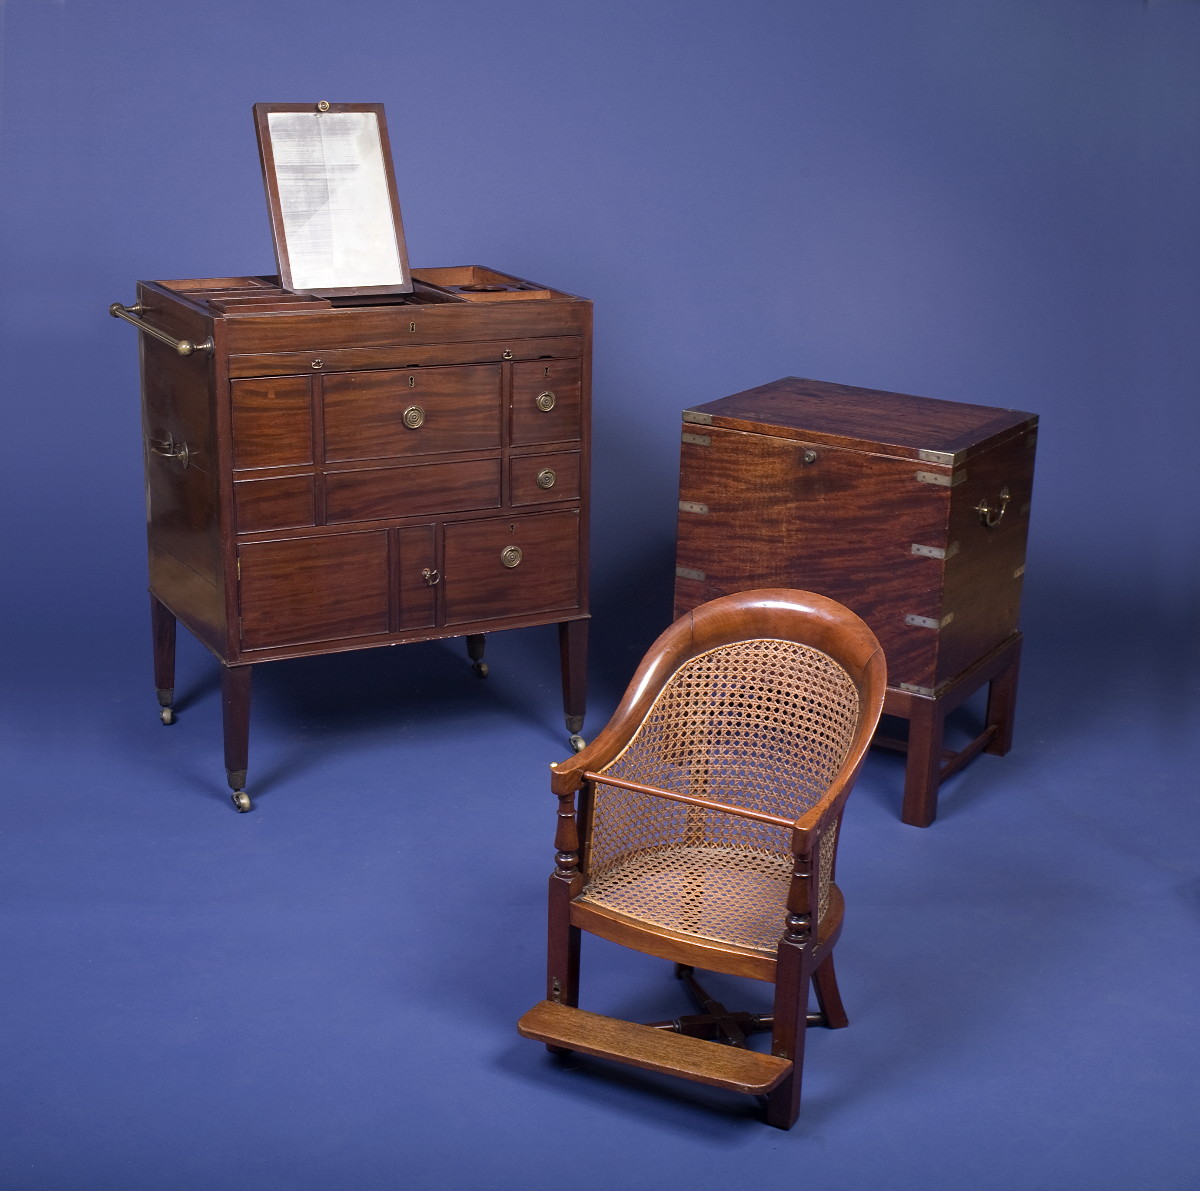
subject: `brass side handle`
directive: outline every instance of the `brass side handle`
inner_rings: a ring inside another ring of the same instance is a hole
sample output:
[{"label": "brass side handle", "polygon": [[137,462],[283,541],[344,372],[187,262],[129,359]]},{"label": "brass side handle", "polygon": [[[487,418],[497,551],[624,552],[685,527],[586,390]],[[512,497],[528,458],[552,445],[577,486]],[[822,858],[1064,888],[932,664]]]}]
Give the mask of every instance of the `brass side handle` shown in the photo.
[{"label": "brass side handle", "polygon": [[500,558],[503,565],[507,568],[515,568],[522,561],[523,555],[521,548],[515,545],[509,545],[502,549],[500,553]]},{"label": "brass side handle", "polygon": [[119,303],[112,303],[109,308],[110,315],[128,322],[149,336],[172,347],[180,356],[188,356],[200,350],[211,356],[215,346],[211,336],[199,343],[184,339],[178,340],[150,324],[140,317],[145,311],[145,306],[139,303],[127,307]]},{"label": "brass side handle", "polygon": [[148,440],[148,445],[151,452],[166,458],[178,460],[183,469],[187,469],[190,462],[190,455],[188,445],[184,442],[175,442],[169,434],[165,440]]},{"label": "brass side handle", "polygon": [[997,527],[1003,519],[1010,501],[1010,491],[1006,485],[999,491],[997,504],[993,505],[988,499],[981,500],[975,508],[982,524],[989,529]]},{"label": "brass side handle", "polygon": [[556,398],[554,392],[547,390],[537,395],[535,399],[535,405],[538,410],[542,412],[549,412],[554,409],[556,402]]},{"label": "brass side handle", "polygon": [[415,430],[419,428],[424,424],[426,415],[424,409],[417,405],[410,405],[403,411],[402,418],[403,424],[407,429]]}]

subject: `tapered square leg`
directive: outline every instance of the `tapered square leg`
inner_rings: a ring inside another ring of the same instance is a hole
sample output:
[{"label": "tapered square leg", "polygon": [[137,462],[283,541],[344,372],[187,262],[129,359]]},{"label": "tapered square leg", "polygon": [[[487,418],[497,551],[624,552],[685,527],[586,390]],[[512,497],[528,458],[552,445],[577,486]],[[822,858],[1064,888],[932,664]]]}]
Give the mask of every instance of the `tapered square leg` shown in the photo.
[{"label": "tapered square leg", "polygon": [[228,666],[223,664],[221,668],[221,684],[225,766],[233,803],[239,811],[251,810],[251,803],[244,789],[248,764],[248,747],[252,667],[248,665],[240,666]]},{"label": "tapered square leg", "polygon": [[562,678],[563,702],[566,725],[576,751],[584,745],[580,735],[586,714],[587,678],[588,619],[559,622],[560,663]]},{"label": "tapered square leg", "polygon": [[171,725],[175,720],[173,705],[177,625],[175,615],[153,595],[150,595],[154,678],[161,720],[164,725]]}]

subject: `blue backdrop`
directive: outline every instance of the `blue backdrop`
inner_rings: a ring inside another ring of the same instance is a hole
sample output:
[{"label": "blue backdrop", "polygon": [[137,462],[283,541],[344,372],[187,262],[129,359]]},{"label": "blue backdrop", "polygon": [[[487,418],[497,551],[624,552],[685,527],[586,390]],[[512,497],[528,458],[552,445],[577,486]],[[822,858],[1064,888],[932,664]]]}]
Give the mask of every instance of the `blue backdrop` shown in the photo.
[{"label": "blue backdrop", "polygon": [[[1195,1105],[1195,1039],[1182,1030],[1199,962],[1195,933],[1200,552],[1194,509],[1200,424],[1200,4],[1194,0],[4,0],[0,5],[3,489],[7,573],[1,582],[7,810],[0,834],[15,962],[2,977],[11,1060],[0,1072],[11,1144],[0,1148],[0,1188],[651,1186],[675,1169],[697,1187],[719,1184],[758,1164],[763,1176],[796,1177],[815,1161],[826,1186],[1191,1188],[1199,1174],[1182,1105]],[[268,680],[258,705],[250,784],[259,764],[265,798],[252,817],[223,808],[210,663],[181,643],[192,725],[158,729],[149,673],[135,333],[105,312],[132,299],[136,279],[218,276],[274,271],[250,107],[255,101],[383,101],[387,110],[410,258],[415,266],[484,264],[594,299],[594,733],[634,661],[669,616],[680,409],[790,374],[963,401],[1020,408],[1042,415],[1024,627],[1028,635],[1017,752],[979,761],[947,793],[948,815],[926,834],[896,823],[894,767],[876,760],[866,776],[859,872],[876,917],[864,916],[860,982],[870,1024],[823,1040],[818,1062],[833,1075],[849,1053],[864,1065],[785,1137],[681,1099],[657,1115],[638,1084],[555,1087],[534,1048],[510,1041],[511,1020],[538,995],[540,890],[551,849],[543,765],[561,749],[549,637],[519,634],[489,694],[440,678],[441,646]],[[1010,961],[1027,949],[1032,901],[1014,919],[1006,864],[1031,847],[1045,862],[1035,883],[1042,921],[1061,925],[1032,985]],[[424,1007],[479,979],[436,948],[432,923],[513,973],[425,1029]],[[384,1037],[331,1033],[308,988],[374,1031],[395,1012],[387,982],[360,956],[386,955],[411,1017]],[[512,863],[486,872],[490,900],[462,887],[449,854],[477,859],[511,830]],[[923,1005],[935,1055],[896,1041],[889,984]],[[995,1004],[1006,1027],[967,1062],[962,1005]],[[440,714],[426,717],[381,668],[409,653]],[[337,1108],[307,1080],[350,1090]],[[434,813],[465,799],[454,831]],[[499,780],[518,813],[487,801]],[[1144,980],[1151,1004],[1116,990]]]}]

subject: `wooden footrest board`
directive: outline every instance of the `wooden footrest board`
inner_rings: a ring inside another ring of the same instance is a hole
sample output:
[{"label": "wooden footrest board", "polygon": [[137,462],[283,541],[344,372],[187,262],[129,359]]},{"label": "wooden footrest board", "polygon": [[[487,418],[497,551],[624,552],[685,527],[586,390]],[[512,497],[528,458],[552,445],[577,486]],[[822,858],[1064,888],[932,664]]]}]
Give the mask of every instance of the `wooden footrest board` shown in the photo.
[{"label": "wooden footrest board", "polygon": [[600,1015],[544,1000],[528,1011],[517,1023],[521,1036],[595,1057],[601,1057],[743,1093],[761,1095],[773,1090],[793,1069],[789,1060]]}]

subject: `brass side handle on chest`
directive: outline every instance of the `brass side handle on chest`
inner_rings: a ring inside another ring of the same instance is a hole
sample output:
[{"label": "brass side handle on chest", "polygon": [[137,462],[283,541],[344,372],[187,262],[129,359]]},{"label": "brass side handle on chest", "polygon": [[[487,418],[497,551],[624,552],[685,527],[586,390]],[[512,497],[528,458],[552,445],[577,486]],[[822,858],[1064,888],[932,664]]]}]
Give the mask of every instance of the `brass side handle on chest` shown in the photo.
[{"label": "brass side handle on chest", "polygon": [[987,497],[974,507],[986,529],[993,529],[999,525],[1004,516],[1010,501],[1010,491],[1006,485],[999,492],[997,501],[994,505]]},{"label": "brass side handle on chest", "polygon": [[145,306],[139,303],[127,307],[119,303],[112,303],[109,308],[110,315],[128,322],[147,335],[170,346],[181,356],[185,357],[199,351],[211,356],[214,350],[214,342],[211,336],[198,343],[185,339],[177,339],[139,317],[145,313]]}]

